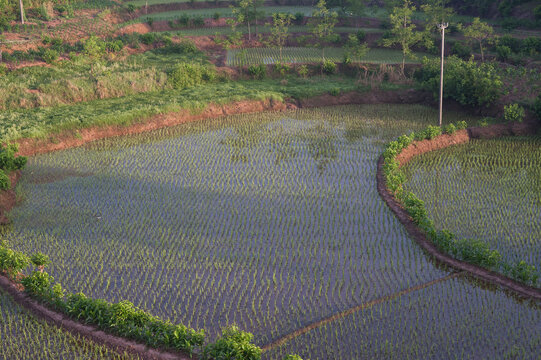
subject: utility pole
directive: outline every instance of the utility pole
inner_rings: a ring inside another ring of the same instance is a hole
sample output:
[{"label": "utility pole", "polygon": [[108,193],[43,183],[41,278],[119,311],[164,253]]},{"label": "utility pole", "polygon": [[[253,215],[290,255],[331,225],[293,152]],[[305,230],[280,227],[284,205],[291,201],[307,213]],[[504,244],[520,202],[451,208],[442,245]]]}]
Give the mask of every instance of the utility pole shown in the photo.
[{"label": "utility pole", "polygon": [[24,11],[23,0],[19,0],[20,12],[21,19],[21,23],[24,24],[24,16],[25,18]]},{"label": "utility pole", "polygon": [[439,125],[441,128],[442,124],[442,112],[443,90],[443,84],[444,62],[444,48],[445,30],[448,26],[450,24],[446,23],[442,23],[437,25],[438,29],[440,30],[442,34],[441,55],[441,63],[440,84],[440,89],[439,110]]}]

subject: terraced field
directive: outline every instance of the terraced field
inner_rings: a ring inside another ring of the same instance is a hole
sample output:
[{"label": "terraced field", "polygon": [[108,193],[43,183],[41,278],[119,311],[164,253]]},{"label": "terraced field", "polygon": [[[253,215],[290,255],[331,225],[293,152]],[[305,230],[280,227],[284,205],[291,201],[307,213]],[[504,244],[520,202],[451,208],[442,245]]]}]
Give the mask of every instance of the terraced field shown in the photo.
[{"label": "terraced field", "polygon": [[[179,19],[181,16],[186,15],[192,17],[199,16],[205,18],[210,18],[214,16],[214,14],[218,14],[222,17],[230,17],[232,14],[232,9],[228,7],[223,8],[203,9],[175,10],[171,11],[147,14],[142,16],[137,20],[144,22],[150,18],[155,21],[174,20]],[[292,14],[301,13],[305,16],[310,16],[314,10],[314,8],[309,6],[266,6],[261,8],[261,12],[266,16],[270,16],[274,13],[288,13]]]},{"label": "terraced field", "polygon": [[[232,27],[199,27],[197,28],[187,28],[176,31],[173,33],[183,36],[209,36],[218,34],[221,35],[229,35],[233,33]],[[367,28],[345,27],[335,27],[335,33],[355,33],[361,30],[367,33],[381,33],[385,30],[378,28]],[[289,34],[300,33],[309,33],[310,29],[305,26],[296,26],[294,25],[289,28]],[[258,26],[258,33],[265,34],[270,33],[270,28],[267,26]],[[248,31],[246,26],[239,26],[234,30],[247,35]]]},{"label": "terraced field", "polygon": [[[418,130],[437,119],[436,111],[419,105],[342,106],[341,107],[239,116],[188,124],[148,134],[96,142],[85,147],[33,157],[25,170],[19,193],[24,201],[10,213],[14,224],[4,238],[17,249],[30,253],[40,250],[52,258],[51,274],[69,290],[113,301],[127,299],[151,313],[198,329],[203,327],[212,340],[221,326],[234,323],[255,334],[255,343],[266,348],[265,359],[281,359],[285,353],[297,353],[304,358],[405,358],[479,358],[479,354],[510,354],[511,358],[532,358],[541,344],[541,311],[533,305],[519,302],[497,289],[487,289],[432,263],[417,246],[377,195],[375,180],[376,162],[386,142],[406,132]],[[460,113],[449,113],[446,121],[477,120]]]},{"label": "terraced field", "polygon": [[[227,58],[226,62],[228,66],[240,66],[266,64],[272,64],[280,62],[279,49],[275,48],[247,48],[243,49],[233,49],[227,51]],[[315,48],[289,47],[282,50],[282,58],[284,63],[310,63],[322,61],[322,50]],[[361,58],[352,58],[354,62],[374,63],[379,64],[383,63],[390,64],[402,63],[402,52],[398,50],[375,48],[369,50],[367,54]],[[337,62],[343,61],[345,50],[342,48],[325,48],[325,59]],[[417,52],[415,60],[411,58],[406,60],[407,63],[419,63],[423,56],[432,57],[432,55]]]},{"label": "terraced field", "polygon": [[121,356],[105,347],[98,346],[81,338],[65,332],[56,327],[37,320],[24,309],[12,301],[11,297],[0,290],[0,337],[1,341],[0,352],[0,359],[34,360],[51,359],[99,359],[126,360],[135,358],[127,355]]},{"label": "terraced field", "polygon": [[538,267],[541,262],[541,165],[541,138],[537,137],[514,138],[490,140],[479,140],[463,145],[425,154],[413,160],[405,166],[405,172],[409,180],[405,187],[417,194],[425,202],[428,212],[438,228],[447,228],[462,238],[474,238],[483,240],[489,243],[491,248],[499,250],[503,257],[511,263],[523,260]]}]

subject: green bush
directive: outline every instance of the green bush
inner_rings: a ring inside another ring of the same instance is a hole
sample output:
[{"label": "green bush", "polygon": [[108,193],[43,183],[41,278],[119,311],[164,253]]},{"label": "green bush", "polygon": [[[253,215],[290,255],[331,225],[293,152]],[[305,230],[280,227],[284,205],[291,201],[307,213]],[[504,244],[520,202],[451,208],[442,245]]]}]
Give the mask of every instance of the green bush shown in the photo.
[{"label": "green bush", "polygon": [[486,242],[474,239],[462,239],[460,240],[456,240],[452,246],[451,251],[456,257],[467,262],[491,269],[496,267],[500,264],[502,257],[500,253],[496,250],[491,250]]},{"label": "green bush", "polygon": [[215,79],[215,71],[213,67],[198,64],[182,63],[178,63],[175,67],[168,75],[167,81],[174,89],[183,89],[204,83]]},{"label": "green bush", "polygon": [[187,14],[182,14],[178,20],[178,23],[183,26],[188,26],[190,22],[190,18]]},{"label": "green bush", "polygon": [[57,51],[52,49],[46,49],[43,54],[42,57],[42,58],[46,63],[50,64],[54,62],[58,59],[59,55]]},{"label": "green bush", "polygon": [[0,76],[3,76],[7,74],[8,70],[8,68],[6,64],[2,63],[0,63]]},{"label": "green bush", "polygon": [[468,126],[466,121],[458,121],[456,124],[456,129],[459,130],[463,130],[467,128]]},{"label": "green bush", "polygon": [[504,107],[504,117],[505,121],[510,122],[522,122],[524,118],[525,114],[524,108],[519,105],[515,103],[514,104],[506,105]]},{"label": "green bush", "polygon": [[456,126],[453,124],[449,124],[445,126],[444,127],[444,133],[448,134],[452,134],[456,132]]},{"label": "green bush", "polygon": [[16,157],[15,154],[18,150],[18,146],[15,144],[10,144],[6,146],[0,145],[0,170],[3,170],[7,172],[18,170],[23,168],[26,164],[27,158],[23,156]]},{"label": "green bush", "polygon": [[303,23],[305,15],[301,12],[298,12],[294,14],[294,20],[297,25],[301,25]]},{"label": "green bush", "polygon": [[237,326],[230,326],[222,329],[222,336],[218,338],[216,342],[207,345],[204,350],[203,355],[203,359],[224,360],[257,360],[261,359],[262,349],[251,343],[254,334],[242,331]]},{"label": "green bush", "polygon": [[263,79],[266,77],[267,69],[265,65],[261,64],[259,65],[253,65],[249,66],[248,71],[248,72],[253,78],[258,79]]},{"label": "green bush", "polygon": [[[444,97],[454,99],[463,105],[467,105],[476,107],[489,105],[499,98],[503,84],[493,65],[488,63],[478,64],[471,59],[467,61],[462,60],[455,56],[450,56],[446,62],[446,70],[444,73]],[[424,89],[433,92],[435,100],[439,97],[440,67],[440,59],[429,59],[425,58],[423,61],[423,66],[415,72],[414,76],[419,85]]]},{"label": "green bush", "polygon": [[495,49],[497,54],[497,58],[501,61],[505,61],[508,60],[512,52],[510,48],[508,46],[502,45],[498,45]]},{"label": "green bush", "polygon": [[30,259],[32,263],[33,264],[38,267],[43,267],[48,265],[49,263],[50,265],[50,260],[48,256],[39,252],[33,255],[32,255]]},{"label": "green bush", "polygon": [[340,88],[331,88],[333,89],[329,90],[329,94],[333,96],[339,96],[341,92]]},{"label": "green bush", "polygon": [[197,16],[192,19],[192,25],[195,27],[200,27],[204,25],[204,21],[203,17],[199,16]]},{"label": "green bush", "polygon": [[521,261],[512,266],[506,266],[505,271],[507,275],[517,280],[530,285],[536,286],[539,278],[539,275],[535,267],[536,266],[528,265],[525,261]]},{"label": "green bush", "polygon": [[12,250],[1,244],[0,247],[0,272],[4,273],[13,278],[29,265],[30,259],[23,253]]},{"label": "green bush", "polygon": [[333,61],[329,60],[325,60],[322,64],[322,71],[326,74],[333,74],[335,73],[337,68],[335,63]]},{"label": "green bush", "polygon": [[290,68],[288,64],[277,62],[274,66],[275,71],[279,73],[282,76],[284,76],[289,72]]},{"label": "green bush", "polygon": [[405,209],[411,217],[414,223],[419,224],[423,223],[427,218],[427,212],[423,201],[414,194],[410,192],[406,192],[401,199]]},{"label": "green bush", "polygon": [[298,68],[297,72],[300,77],[305,78],[307,77],[309,70],[308,72],[308,67],[306,65],[302,65]]},{"label": "green bush", "polygon": [[541,95],[538,95],[532,106],[532,110],[534,114],[537,118],[540,123],[541,123]]},{"label": "green bush", "polygon": [[366,39],[366,32],[363,30],[361,29],[357,31],[356,36],[359,42],[359,43],[363,43]]},{"label": "green bush", "polygon": [[6,190],[10,188],[11,186],[11,182],[9,176],[2,170],[0,170],[0,190]]},{"label": "green bush", "polygon": [[34,271],[30,276],[27,276],[22,279],[21,282],[25,289],[25,291],[34,296],[42,296],[46,294],[54,280],[47,272]]},{"label": "green bush", "polygon": [[117,335],[145,343],[152,347],[162,347],[185,351],[191,354],[195,348],[202,346],[204,341],[204,331],[197,331],[182,325],[175,325],[161,320],[136,307],[131,303],[127,301],[112,304],[104,300],[87,298],[83,293],[68,295],[65,305],[66,312],[72,317],[97,326],[102,329],[113,332]]},{"label": "green bush", "polygon": [[460,42],[455,42],[451,49],[451,53],[465,60],[470,58],[472,54],[472,50],[469,46],[465,45]]},{"label": "green bush", "polygon": [[533,12],[534,14],[535,19],[537,20],[541,20],[541,5],[539,5],[535,7]]},{"label": "green bush", "polygon": [[213,15],[213,19],[217,21],[218,20],[220,19],[221,15],[219,12],[215,12]]}]

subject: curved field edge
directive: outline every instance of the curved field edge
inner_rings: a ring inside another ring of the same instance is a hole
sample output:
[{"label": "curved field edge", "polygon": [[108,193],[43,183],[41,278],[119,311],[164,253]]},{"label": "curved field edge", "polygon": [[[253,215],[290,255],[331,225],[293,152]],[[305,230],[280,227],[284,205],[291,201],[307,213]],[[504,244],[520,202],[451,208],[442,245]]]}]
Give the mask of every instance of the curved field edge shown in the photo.
[{"label": "curved field edge", "polygon": [[16,285],[11,280],[0,274],[0,286],[6,293],[10,295],[17,304],[28,310],[36,317],[42,319],[48,323],[63,329],[71,333],[80,335],[85,338],[97,344],[104,345],[121,354],[126,353],[138,356],[139,358],[146,359],[191,359],[182,354],[155,350],[141,344],[116,336],[104,332],[93,326],[83,324],[74,320],[59,312],[53,310],[45,306],[18,289]]},{"label": "curved field edge", "polygon": [[[408,90],[404,91],[378,91],[367,94],[360,93],[356,91],[344,93],[338,96],[333,96],[326,94],[300,100],[289,99],[282,101],[271,98],[264,100],[246,100],[223,104],[210,104],[200,113],[194,114],[186,110],[151,116],[140,122],[125,126],[97,126],[81,129],[79,133],[65,132],[46,139],[27,138],[19,140],[19,155],[31,155],[80,146],[84,144],[98,139],[150,131],[187,122],[219,117],[227,115],[268,111],[284,111],[289,109],[351,104],[396,103],[418,103],[426,98],[426,93],[415,91]],[[28,291],[21,283],[12,280],[13,276],[3,276],[0,272],[0,286],[7,292],[22,306],[28,309],[39,318],[89,339],[94,342],[105,345],[120,352],[128,352],[146,359],[166,359],[181,358],[190,359],[185,354],[175,352],[171,353],[163,350],[169,348],[158,345],[153,347],[118,336],[101,330],[96,326],[84,324],[73,320],[67,313],[60,310],[50,298],[53,292],[49,283],[45,293]],[[61,297],[60,302],[67,303],[70,298],[79,296],[71,293],[65,299]],[[4,211],[9,211],[11,207],[15,205],[14,201],[6,205]],[[40,274],[49,275],[35,270],[33,274]],[[15,188],[16,180],[11,183]],[[88,298],[89,301],[101,301]],[[119,304],[108,304],[114,306]]]},{"label": "curved field edge", "polygon": [[[459,260],[440,250],[433,241],[429,239],[427,232],[422,229],[420,224],[416,223],[401,201],[396,197],[388,186],[388,179],[385,173],[385,157],[383,153],[378,160],[376,180],[378,193],[403,225],[407,231],[426,252],[438,261],[455,269],[465,271],[482,280],[511,290],[522,296],[541,301],[541,288],[530,286],[509,277],[505,275],[465,261]],[[471,138],[492,138],[504,136],[535,134],[540,127],[534,123],[512,124],[498,124],[482,128],[470,128],[450,134],[443,134],[430,139],[412,142],[397,153],[394,159],[399,161],[400,166],[406,163],[412,158],[427,152],[444,148],[450,146],[468,142]]]},{"label": "curved field edge", "polygon": [[111,119],[106,122],[91,118],[86,121],[80,121],[77,128],[70,126],[66,129],[61,124],[46,131],[45,136],[35,137],[29,136],[14,140],[19,146],[18,155],[29,156],[81,146],[87,143],[100,139],[147,132],[188,122],[221,117],[229,115],[270,111],[283,111],[293,109],[355,104],[401,104],[430,103],[430,94],[420,91],[409,89],[384,91],[380,90],[368,92],[362,92],[346,87],[340,95],[335,96],[320,92],[306,98],[297,99],[290,95],[271,91],[263,94],[247,92],[231,98],[226,94],[224,101],[210,101],[199,104],[194,108],[190,106],[176,106],[170,107],[157,105],[149,112],[144,112],[132,118],[130,114],[117,114],[110,115],[117,118],[130,117],[127,121]]}]

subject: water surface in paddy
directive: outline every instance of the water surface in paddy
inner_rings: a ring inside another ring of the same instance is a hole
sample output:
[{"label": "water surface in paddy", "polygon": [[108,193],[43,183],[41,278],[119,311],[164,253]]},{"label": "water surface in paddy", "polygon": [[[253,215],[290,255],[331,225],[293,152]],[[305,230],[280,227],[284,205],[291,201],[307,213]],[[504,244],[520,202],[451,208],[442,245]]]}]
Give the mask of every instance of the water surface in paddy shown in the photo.
[{"label": "water surface in paddy", "polygon": [[[126,299],[160,317],[206,330],[212,339],[221,326],[234,323],[255,334],[255,343],[263,346],[299,328],[344,310],[448,275],[450,271],[435,267],[407,234],[377,195],[375,180],[376,162],[386,142],[402,134],[423,128],[438,117],[435,111],[421,106],[353,106],[293,111],[285,113],[246,115],[189,124],[144,135],[95,142],[89,146],[33,157],[25,170],[20,192],[25,200],[12,211],[13,227],[7,238],[14,247],[27,252],[42,251],[52,258],[51,272],[68,290],[114,301]],[[379,331],[366,334],[361,323],[353,322],[343,343],[325,337],[317,340],[332,347],[343,346],[340,357],[357,356],[353,344],[362,340],[375,348],[388,341],[398,348],[403,341],[388,334],[395,325],[391,317]],[[501,293],[489,291],[487,296],[466,296],[464,306],[482,306],[486,297],[503,296],[503,304],[514,304],[508,312],[524,320],[519,326],[532,329],[532,337],[539,338],[541,330],[531,325],[541,323],[541,311],[515,311],[523,307]],[[437,306],[396,319],[405,330],[426,326],[443,306]],[[293,342],[285,348],[306,358],[327,358],[311,340],[310,344]],[[495,344],[508,344],[505,321],[498,327],[485,328],[477,323],[468,328],[473,332],[491,333]],[[377,316],[387,318],[398,312],[399,301],[385,303]],[[440,283],[450,297],[475,291],[468,282],[462,291]],[[520,348],[530,355],[531,342],[524,340]],[[463,120],[464,114],[450,114],[448,121]],[[460,314],[448,316],[453,327]],[[426,333],[416,330],[414,335],[425,340]],[[357,319],[377,315],[358,312]],[[281,358],[275,349],[266,358]],[[408,297],[424,296],[422,292],[411,292]]]}]

